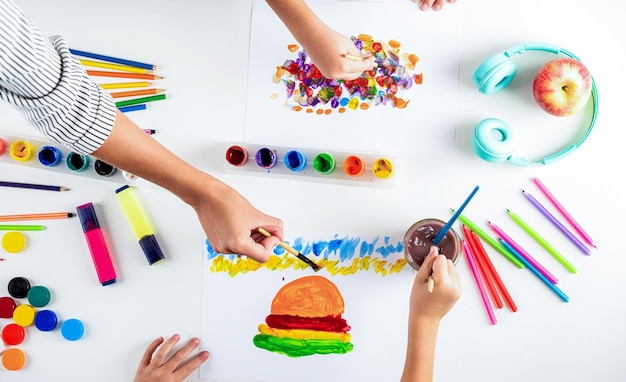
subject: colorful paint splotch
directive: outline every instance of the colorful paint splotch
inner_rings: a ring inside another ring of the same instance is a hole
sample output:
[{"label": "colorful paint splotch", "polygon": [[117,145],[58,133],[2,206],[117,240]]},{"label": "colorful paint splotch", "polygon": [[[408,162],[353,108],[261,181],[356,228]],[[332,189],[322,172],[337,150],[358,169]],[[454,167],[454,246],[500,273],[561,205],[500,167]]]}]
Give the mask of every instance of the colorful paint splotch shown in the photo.
[{"label": "colorful paint splotch", "polygon": [[[383,277],[400,272],[407,264],[403,254],[403,244],[401,238],[392,238],[388,236],[373,236],[369,238],[362,238],[358,236],[340,236],[336,234],[329,240],[306,240],[301,237],[285,242],[313,261],[321,268],[320,272],[325,272],[332,276],[340,275],[347,276],[362,272],[372,271]],[[310,270],[310,266],[278,246],[274,250],[274,254],[264,263],[260,263],[246,257],[229,254],[219,254],[214,251],[209,242],[205,239],[206,254],[210,263],[210,272],[215,273],[228,273],[231,277],[260,270],[279,271],[289,270],[306,271]]]},{"label": "colorful paint splotch", "polygon": [[[401,43],[396,40],[383,41],[375,40],[370,35],[362,34],[351,38],[357,48],[364,55],[374,56],[377,67],[371,71],[365,72],[357,79],[346,81],[325,78],[305,52],[296,44],[288,44],[288,50],[296,54],[296,58],[286,60],[281,66],[277,66],[272,81],[285,87],[287,104],[293,111],[303,111],[320,115],[327,115],[335,111],[343,113],[349,110],[366,110],[373,106],[388,106],[404,110],[409,104],[409,100],[399,97],[397,93],[411,88],[413,84],[422,85],[423,77],[422,73],[415,73],[415,68],[419,58],[416,54],[401,52]],[[279,96],[274,93],[269,97],[276,100]]]},{"label": "colorful paint splotch", "polygon": [[272,301],[270,313],[265,320],[265,324],[259,324],[259,333],[253,339],[253,343],[259,348],[293,357],[310,356],[316,354],[344,354],[353,350],[353,345],[350,341],[351,335],[347,333],[351,329],[342,315],[344,311],[344,300],[337,287],[326,278],[319,276],[310,276],[297,279],[283,286],[277,293]]}]

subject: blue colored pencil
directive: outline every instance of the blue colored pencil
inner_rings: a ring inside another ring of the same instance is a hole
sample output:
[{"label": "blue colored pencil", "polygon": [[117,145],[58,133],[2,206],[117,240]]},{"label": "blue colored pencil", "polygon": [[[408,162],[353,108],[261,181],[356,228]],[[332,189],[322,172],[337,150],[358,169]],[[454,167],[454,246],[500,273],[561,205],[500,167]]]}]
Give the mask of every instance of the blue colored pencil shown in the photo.
[{"label": "blue colored pencil", "polygon": [[516,257],[531,271],[547,286],[565,302],[569,302],[569,297],[554,284],[551,282],[529,262],[520,254],[509,244],[504,240],[500,238],[501,243],[510,253]]},{"label": "blue colored pencil", "polygon": [[129,60],[102,55],[73,49],[70,49],[70,53],[77,56],[86,57],[99,60],[131,66],[135,67],[144,68],[150,70],[155,70],[157,66],[150,64]]},{"label": "blue colored pencil", "polygon": [[477,185],[464,202],[451,218],[438,233],[433,240],[433,244],[437,245],[442,240],[463,210],[478,190],[479,186]]},{"label": "blue colored pencil", "polygon": [[138,105],[134,105],[123,107],[117,108],[123,113],[130,112],[140,110],[144,110],[147,108],[146,104],[136,104]]}]

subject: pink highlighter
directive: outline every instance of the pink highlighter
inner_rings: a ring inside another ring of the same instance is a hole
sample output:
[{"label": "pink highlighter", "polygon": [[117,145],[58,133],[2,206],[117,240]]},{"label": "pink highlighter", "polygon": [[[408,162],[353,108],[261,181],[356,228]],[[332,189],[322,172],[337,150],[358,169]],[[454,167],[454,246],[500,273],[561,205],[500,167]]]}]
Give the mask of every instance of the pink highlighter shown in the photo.
[{"label": "pink highlighter", "polygon": [[82,227],[92,258],[100,283],[105,286],[116,282],[116,273],[112,263],[110,255],[92,203],[87,203],[76,207],[77,214],[81,222]]}]

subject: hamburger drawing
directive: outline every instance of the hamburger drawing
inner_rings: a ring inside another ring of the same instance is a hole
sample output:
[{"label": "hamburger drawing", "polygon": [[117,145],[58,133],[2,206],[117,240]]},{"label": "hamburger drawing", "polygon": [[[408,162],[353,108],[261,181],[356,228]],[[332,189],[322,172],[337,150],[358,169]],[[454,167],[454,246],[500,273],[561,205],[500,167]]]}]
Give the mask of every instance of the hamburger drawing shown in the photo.
[{"label": "hamburger drawing", "polygon": [[345,354],[353,349],[348,332],[351,328],[342,317],[344,310],[344,300],[337,287],[326,278],[319,276],[309,276],[297,279],[283,286],[277,293],[272,301],[270,313],[265,320],[265,324],[259,324],[259,333],[253,339],[254,344],[259,348],[293,357],[309,356],[316,354]]}]

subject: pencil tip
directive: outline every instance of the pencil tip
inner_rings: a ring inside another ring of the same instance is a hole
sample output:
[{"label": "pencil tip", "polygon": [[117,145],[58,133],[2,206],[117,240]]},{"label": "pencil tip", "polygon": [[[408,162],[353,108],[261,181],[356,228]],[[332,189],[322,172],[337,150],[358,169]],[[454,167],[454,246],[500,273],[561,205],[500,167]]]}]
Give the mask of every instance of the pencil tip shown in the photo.
[{"label": "pencil tip", "polygon": [[60,191],[63,191],[61,192],[65,191],[69,191],[71,189],[64,187],[60,187]]},{"label": "pencil tip", "polygon": [[68,217],[73,217],[77,215],[71,212],[68,212]]}]

